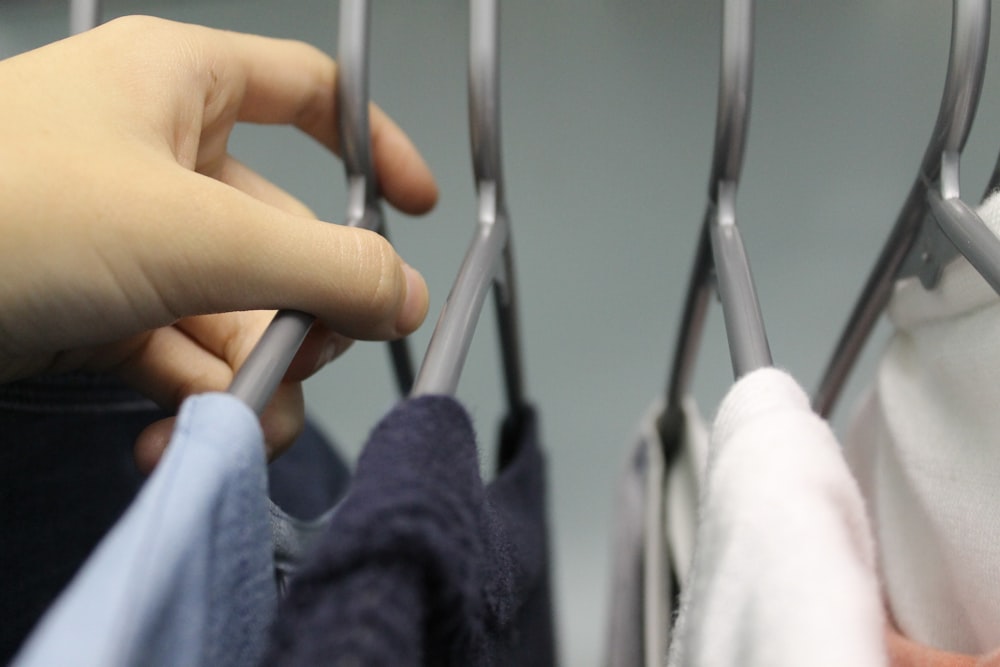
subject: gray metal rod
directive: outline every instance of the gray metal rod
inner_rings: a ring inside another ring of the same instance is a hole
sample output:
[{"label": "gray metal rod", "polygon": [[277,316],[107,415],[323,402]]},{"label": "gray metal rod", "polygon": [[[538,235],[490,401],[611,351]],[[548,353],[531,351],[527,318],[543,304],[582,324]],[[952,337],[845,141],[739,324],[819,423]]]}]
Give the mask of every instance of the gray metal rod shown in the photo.
[{"label": "gray metal rod", "polygon": [[513,244],[509,222],[505,222],[507,229],[507,237],[501,258],[500,277],[494,284],[494,303],[500,340],[501,358],[508,409],[511,414],[526,404],[527,400],[525,395],[518,310],[517,288],[514,269]]},{"label": "gray metal rod", "polygon": [[895,278],[910,252],[919,233],[924,211],[927,188],[919,178],[912,188],[886,243],[883,247],[842,332],[812,400],[814,410],[823,417],[829,417],[852,369],[891,296]]},{"label": "gray metal rod", "polygon": [[725,0],[723,6],[722,45],[715,140],[710,178],[710,201],[718,202],[718,188],[721,183],[739,183],[744,158],[749,120],[752,86],[754,0]]},{"label": "gray metal rod", "polygon": [[455,393],[487,292],[493,288],[500,342],[504,380],[509,410],[512,414],[525,405],[524,381],[517,308],[517,296],[511,234],[505,199],[501,150],[499,91],[499,8],[496,0],[471,0],[468,89],[469,113],[473,168],[477,186],[477,229],[438,321],[414,384],[412,395]]},{"label": "gray metal rod", "polygon": [[70,15],[69,24],[70,34],[78,34],[91,29],[99,25],[101,21],[101,0],[70,0]]},{"label": "gray metal rod", "polygon": [[[415,381],[411,395],[445,394],[452,395],[456,392],[461,373],[483,305],[500,269],[503,251],[508,239],[508,225],[504,216],[493,219],[480,220],[450,293],[443,307]],[[492,193],[480,193],[480,197],[487,200],[494,198]],[[487,202],[483,207],[490,208]]]},{"label": "gray metal rod", "polygon": [[737,379],[754,370],[771,365],[772,360],[762,316],[749,263],[739,230],[735,222],[717,219],[710,227],[714,263],[734,374]]},{"label": "gray metal rod", "polygon": [[959,199],[943,199],[939,193],[932,191],[928,193],[928,201],[935,220],[946,235],[953,242],[960,252],[996,291],[1000,294],[1000,240],[983,222],[976,212]]},{"label": "gray metal rod", "polygon": [[[342,0],[340,7],[340,24],[338,42],[338,68],[336,88],[338,107],[338,129],[348,183],[347,225],[386,234],[384,217],[377,195],[375,170],[372,157],[368,111],[368,41],[370,10],[367,0]],[[234,377],[228,391],[244,401],[259,414],[282,379],[314,320],[313,316],[289,309],[278,312],[263,336]],[[407,340],[389,342],[391,359],[400,391],[404,395],[410,391],[413,381],[413,366]]]},{"label": "gray metal rod", "polygon": [[313,316],[303,312],[292,310],[282,310],[277,313],[261,338],[235,376],[227,391],[241,400],[259,415],[263,411],[284,375],[313,323]]},{"label": "gray metal rod", "polygon": [[984,200],[1000,187],[1000,155],[998,159],[991,174],[989,181],[984,191],[982,198]]},{"label": "gray metal rod", "polygon": [[[378,182],[370,136],[369,93],[370,69],[369,65],[370,3],[366,0],[342,0],[340,7],[338,42],[338,76],[336,90],[338,109],[337,118],[342,157],[348,181],[348,224],[375,231],[388,238],[388,234],[379,194]],[[408,339],[400,339],[388,343],[390,361],[400,395],[406,395],[411,391],[414,379],[414,367]],[[360,218],[368,222],[353,223]]]},{"label": "gray metal rod", "polygon": [[[518,306],[518,295],[512,237],[507,205],[502,155],[502,141],[500,103],[500,17],[498,0],[473,0],[470,4],[470,134],[472,146],[474,175],[479,182],[492,181],[492,191],[478,187],[485,206],[480,204],[480,221],[493,216],[502,221],[505,238],[499,272],[494,282],[494,301],[498,329],[505,390],[509,413],[513,414],[525,405],[526,399]],[[496,207],[494,214],[487,210],[490,206]]]},{"label": "gray metal rod", "polygon": [[499,61],[499,8],[497,0],[470,0],[470,23],[468,91],[469,117],[474,176],[477,182],[490,181],[497,183],[497,200],[502,203],[504,199],[504,192],[501,143]]},{"label": "gray metal rod", "polygon": [[372,206],[377,204],[376,186],[377,180],[371,146],[368,108],[369,102],[369,72],[368,39],[370,28],[370,6],[368,0],[341,0],[338,37],[338,63],[336,91],[338,132],[342,159],[349,180],[354,178],[363,179],[365,186],[361,193],[365,204]]},{"label": "gray metal rod", "polygon": [[[761,355],[748,351],[768,348],[755,293],[745,307],[757,312],[757,317],[743,317],[736,315],[742,309],[733,302],[754,291],[745,251],[733,252],[730,239],[716,241],[719,211],[723,211],[729,224],[735,225],[735,195],[741,173],[748,129],[752,82],[753,33],[753,0],[725,0],[723,4],[722,52],[717,109],[717,119],[709,186],[709,196],[687,288],[679,335],[675,347],[667,389],[666,408],[658,423],[664,442],[674,437],[673,429],[679,428],[683,395],[689,391],[706,318],[713,274],[721,273],[716,283],[723,303],[731,354],[735,371]],[[733,261],[741,263],[742,267],[722,267],[718,261]],[[752,331],[743,329],[744,325],[757,328]],[[741,280],[750,281],[743,285],[736,285]],[[742,244],[737,232],[737,244]]]},{"label": "gray metal rod", "polygon": [[700,229],[695,253],[689,276],[681,321],[674,349],[666,396],[665,410],[659,421],[660,438],[665,442],[672,441],[679,432],[683,414],[682,407],[683,398],[690,389],[707,315],[709,301],[712,294],[713,258],[708,228],[710,223],[707,211]]},{"label": "gray metal rod", "polygon": [[947,74],[941,102],[932,135],[922,161],[920,172],[929,183],[933,183],[939,174],[942,154],[946,152],[961,154],[972,127],[983,84],[988,53],[991,6],[990,0],[954,0],[953,5],[951,38]]}]

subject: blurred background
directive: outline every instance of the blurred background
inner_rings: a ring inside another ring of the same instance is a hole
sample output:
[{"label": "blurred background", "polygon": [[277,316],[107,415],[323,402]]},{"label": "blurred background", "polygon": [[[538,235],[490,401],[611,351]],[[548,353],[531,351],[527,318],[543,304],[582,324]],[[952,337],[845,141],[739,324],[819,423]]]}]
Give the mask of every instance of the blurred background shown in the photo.
[{"label": "blurred background", "polygon": [[[519,280],[528,391],[540,410],[550,465],[550,503],[560,648],[563,664],[584,667],[600,664],[607,608],[614,488],[642,415],[663,392],[696,237],[705,204],[714,128],[721,30],[719,2],[505,0],[502,4],[502,107],[505,165]],[[803,3],[790,0],[761,0],[757,5],[754,85],[748,145],[737,212],[753,268],[775,360],[811,390],[916,173],[938,110],[948,57],[952,3],[908,0],[849,0]],[[468,7],[458,0],[380,0],[372,9],[371,70],[372,97],[407,131],[437,175],[442,196],[436,210],[421,220],[389,212],[390,233],[399,252],[425,275],[432,294],[431,313],[413,343],[421,355],[473,232],[474,208],[466,97]],[[324,0],[104,0],[105,18],[137,13],[307,41],[335,55],[338,3]],[[373,426],[397,399],[384,346],[364,342],[307,384],[309,410],[352,461]],[[342,168],[335,158],[288,128],[242,127],[232,137],[231,152],[307,203],[326,221],[342,220],[346,203]],[[486,307],[459,391],[479,430],[484,472],[492,469],[494,437],[503,406],[492,310]],[[963,189],[967,202],[978,202],[1000,149],[1000,53],[992,53],[978,115],[963,161]],[[0,0],[0,56],[9,56],[66,36],[67,3],[50,0]],[[713,307],[698,366],[695,395],[709,418],[732,380],[720,311]],[[833,421],[841,429],[868,378],[885,326],[869,348]]]}]

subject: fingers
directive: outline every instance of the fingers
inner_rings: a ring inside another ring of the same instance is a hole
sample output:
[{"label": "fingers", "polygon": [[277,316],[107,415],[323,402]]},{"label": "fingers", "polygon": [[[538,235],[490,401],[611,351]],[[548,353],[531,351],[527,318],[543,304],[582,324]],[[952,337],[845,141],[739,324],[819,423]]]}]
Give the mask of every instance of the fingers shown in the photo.
[{"label": "fingers", "polygon": [[[230,385],[235,371],[247,357],[273,313],[259,312],[243,312],[192,318],[152,332],[143,339],[143,344],[118,365],[118,374],[131,385],[166,409],[176,409],[188,396],[211,391],[224,391]],[[281,383],[260,418],[268,455],[270,459],[287,448],[300,433],[304,423],[304,406],[301,386],[296,380]],[[151,471],[171,437],[172,420],[164,420],[149,427],[137,439],[135,453],[137,465],[145,472]],[[332,345],[324,337],[329,332],[321,332],[296,360],[303,379],[342,350],[344,346]]]},{"label": "fingers", "polygon": [[316,217],[310,208],[294,196],[265,178],[227,153],[215,172],[206,174],[243,192],[260,201],[294,215],[312,218]]},{"label": "fingers", "polygon": [[154,422],[144,429],[137,438],[133,450],[133,456],[137,469],[144,475],[151,474],[168,446],[176,420],[175,416]]},{"label": "fingers", "polygon": [[[259,123],[295,125],[333,151],[339,153],[335,101],[336,65],[331,58],[319,50],[304,43],[193,27],[202,61],[195,66],[207,66],[212,75],[204,78],[206,106],[203,127],[211,126],[235,110],[236,120]],[[375,166],[381,192],[392,205],[407,213],[420,214],[431,209],[437,200],[437,187],[429,168],[403,131],[378,108],[371,104],[370,128]]]},{"label": "fingers", "polygon": [[[269,325],[274,315],[272,311],[252,311],[188,318],[177,322],[175,327],[216,358],[222,360],[231,369],[239,369],[258,342],[265,327]],[[293,361],[285,378],[286,381],[303,381],[348,349],[352,341],[347,338],[328,329],[320,323],[316,323],[309,331]],[[232,380],[231,373],[219,389],[227,387]]]},{"label": "fingers", "polygon": [[430,170],[408,137],[380,108],[373,104],[369,106],[373,156],[380,190],[385,198],[399,210],[413,214],[427,213],[436,205],[438,194],[437,187]]},{"label": "fingers", "polygon": [[[160,328],[150,333],[139,347],[120,363],[118,372],[125,380],[164,408],[175,409],[190,395],[211,391],[225,390],[232,381],[234,370],[243,360],[269,320],[267,313],[229,313],[179,321],[177,326]],[[211,327],[217,339],[206,345],[183,330],[182,325],[192,330],[200,319],[203,331],[199,331],[204,341],[209,334],[206,328]]]},{"label": "fingers", "polygon": [[[272,460],[292,445],[304,426],[304,403],[300,384],[293,384],[281,385],[261,417],[261,424],[264,436],[267,459]],[[144,429],[137,437],[133,452],[134,462],[142,474],[150,474],[158,463],[170,442],[176,421],[174,416],[153,423]]]},{"label": "fingers", "polygon": [[170,185],[144,194],[144,206],[151,217],[143,222],[143,242],[130,248],[172,318],[206,313],[291,308],[314,314],[332,330],[349,337],[372,340],[392,339],[408,334],[422,323],[428,307],[427,287],[419,273],[407,266],[385,239],[372,232],[325,223],[287,213],[213,179],[175,167],[158,181]]},{"label": "fingers", "polygon": [[[143,343],[118,365],[119,373],[133,386],[166,408],[174,409],[188,396],[202,392],[224,390],[231,384],[235,370],[242,366],[273,316],[273,312],[247,311],[181,319],[174,326],[158,329],[142,339]],[[269,458],[279,454],[293,442],[303,427],[304,409],[300,382],[344,351],[350,344],[350,339],[318,322],[310,331],[280,385],[261,417]],[[293,215],[311,216],[311,212],[301,202],[232,158],[228,158],[220,164],[216,176],[230,187],[221,186],[212,181],[212,189],[220,188],[246,203],[243,193],[254,198],[255,203],[271,213],[286,212],[293,214],[290,226],[305,222],[333,227]],[[174,420],[164,420],[149,427],[136,440],[135,459],[139,469],[148,472],[156,465],[170,439]],[[251,293],[256,292],[240,277],[227,281],[207,280],[208,284],[224,282]],[[270,242],[264,245],[274,249],[281,244]],[[275,228],[274,233],[281,236],[285,230]],[[252,262],[244,267],[255,273]],[[190,274],[183,281],[189,284]]]},{"label": "fingers", "polygon": [[[292,214],[314,217],[312,211],[296,198],[260,175],[231,156],[227,156],[215,178],[232,186],[263,202]],[[329,329],[321,323],[316,323],[310,330],[288,370],[287,379],[301,381],[307,378],[344,352],[351,344],[351,339]],[[216,319],[213,327],[206,329],[202,323],[206,320],[200,319],[180,327],[219,357],[229,360],[236,368],[240,367],[260,336],[255,334],[251,340],[247,340],[246,331],[236,327],[220,331],[219,323],[231,322],[227,320]],[[240,344],[233,347],[233,340]],[[222,341],[221,348],[216,341]]]},{"label": "fingers", "polygon": [[311,328],[286,372],[284,380],[300,382],[308,378],[345,352],[352,345],[353,340],[330,330],[320,322],[315,322]]}]

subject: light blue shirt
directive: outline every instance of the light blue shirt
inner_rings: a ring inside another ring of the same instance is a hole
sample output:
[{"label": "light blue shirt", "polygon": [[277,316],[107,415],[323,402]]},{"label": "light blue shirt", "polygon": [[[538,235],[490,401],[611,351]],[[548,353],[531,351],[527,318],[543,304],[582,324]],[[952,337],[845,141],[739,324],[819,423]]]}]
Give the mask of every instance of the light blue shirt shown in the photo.
[{"label": "light blue shirt", "polygon": [[17,667],[141,665],[145,667],[243,666],[258,663],[276,607],[275,571],[263,439],[256,415],[241,402],[228,394],[207,394],[188,399],[181,408],[174,435],[164,457],[132,505],[106,537],[33,632],[12,664]]}]

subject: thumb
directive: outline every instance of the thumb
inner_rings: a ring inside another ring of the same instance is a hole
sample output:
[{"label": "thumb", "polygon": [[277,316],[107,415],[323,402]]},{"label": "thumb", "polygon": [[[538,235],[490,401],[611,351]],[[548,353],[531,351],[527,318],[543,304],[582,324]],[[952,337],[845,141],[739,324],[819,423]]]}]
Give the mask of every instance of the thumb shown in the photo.
[{"label": "thumb", "polygon": [[352,338],[375,340],[398,338],[415,330],[425,318],[429,302],[426,284],[418,272],[407,265],[383,237],[370,231],[326,223],[280,210],[225,184],[199,174],[180,169],[171,174],[174,186],[183,181],[185,196],[178,196],[177,187],[163,193],[164,200],[158,209],[171,219],[142,225],[165,236],[160,242],[142,244],[144,272],[174,319],[192,315],[233,311],[290,308],[313,314],[330,329]]}]

